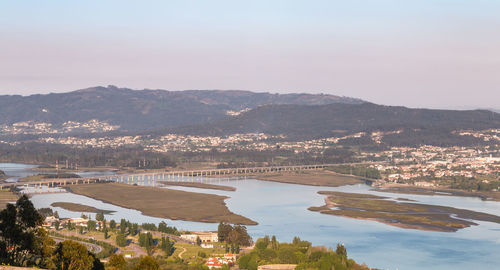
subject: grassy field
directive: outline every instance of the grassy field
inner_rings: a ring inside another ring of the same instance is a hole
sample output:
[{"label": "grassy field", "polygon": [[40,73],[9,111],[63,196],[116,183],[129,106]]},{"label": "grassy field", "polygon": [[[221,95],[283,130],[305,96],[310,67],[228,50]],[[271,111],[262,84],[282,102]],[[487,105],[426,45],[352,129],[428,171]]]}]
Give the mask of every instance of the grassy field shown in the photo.
[{"label": "grassy field", "polygon": [[52,207],[58,207],[71,211],[77,212],[94,213],[100,213],[109,214],[114,212],[114,211],[99,209],[96,208],[91,206],[79,204],[78,203],[62,202],[56,202],[51,204]]},{"label": "grassy field", "polygon": [[2,189],[4,190],[0,190],[0,209],[4,209],[7,203],[11,202],[15,202],[18,198],[18,196],[12,192],[6,189]]},{"label": "grassy field", "polygon": [[[205,253],[208,257],[209,256],[213,254],[222,254],[226,253],[224,248],[203,248],[199,246],[191,244],[178,242],[174,244],[175,250],[173,254],[171,255],[174,257],[178,257],[182,252],[182,259],[189,260],[195,259],[200,251]],[[185,248],[186,252],[183,252]]]},{"label": "grassy field", "polygon": [[228,186],[219,185],[211,184],[199,183],[183,182],[163,181],[159,181],[163,184],[173,186],[177,186],[192,187],[206,189],[222,190],[227,191],[234,191],[237,189],[236,188]]},{"label": "grassy field", "polygon": [[393,201],[383,197],[372,195],[324,191],[318,193],[327,196],[326,205],[319,207],[310,207],[309,210],[327,214],[360,219],[375,220],[386,224],[404,228],[408,228],[434,231],[453,232],[476,224],[470,220],[486,221],[500,223],[500,217],[488,214],[467,210],[450,207]]},{"label": "grassy field", "polygon": [[279,174],[261,175],[256,176],[259,180],[279,182],[305,185],[318,186],[323,186],[336,187],[340,186],[356,184],[360,183],[364,183],[365,181],[359,178],[351,176],[341,175],[330,171],[320,170],[312,171],[284,172]]},{"label": "grassy field", "polygon": [[140,211],[145,215],[176,220],[181,220],[218,223],[222,221],[234,224],[256,225],[257,223],[245,217],[230,212],[224,201],[227,197],[215,195],[181,191],[163,188],[159,188],[111,183],[105,184],[75,185],[70,187],[71,192],[107,202],[115,205]]}]

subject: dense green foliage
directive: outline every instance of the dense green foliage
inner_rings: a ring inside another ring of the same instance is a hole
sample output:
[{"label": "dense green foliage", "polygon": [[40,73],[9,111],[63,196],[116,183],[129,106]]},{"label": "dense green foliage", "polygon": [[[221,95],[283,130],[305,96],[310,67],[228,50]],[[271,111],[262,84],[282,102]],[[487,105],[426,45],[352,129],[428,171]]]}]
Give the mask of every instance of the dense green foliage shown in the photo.
[{"label": "dense green foliage", "polygon": [[140,246],[145,248],[148,254],[150,254],[155,244],[154,245],[154,240],[152,234],[149,232],[145,233],[140,233],[139,236],[139,244]]},{"label": "dense green foliage", "polygon": [[251,252],[241,256],[238,260],[238,264],[240,269],[256,270],[259,265],[274,264],[296,264],[298,270],[307,269],[323,269],[327,270],[332,269],[340,270],[347,269],[368,269],[368,267],[362,266],[350,259],[348,259],[346,250],[344,246],[338,244],[336,252],[329,250],[323,247],[312,247],[310,242],[300,240],[300,238],[295,237],[292,243],[281,243],[277,242],[275,236],[271,239],[267,236],[257,240],[255,247]]},{"label": "dense green foliage", "polygon": [[0,211],[0,263],[21,266],[37,265],[39,259],[43,256],[40,244],[42,240],[39,236],[39,228],[43,222],[43,218],[33,205],[26,195],[24,195],[18,199],[15,205],[11,204],[7,204],[6,208]]},{"label": "dense green foliage", "polygon": [[358,166],[344,165],[341,165],[337,166],[333,166],[326,169],[342,174],[345,174],[358,176],[373,179],[380,179],[381,175],[379,171],[375,168],[371,168],[366,166]]},{"label": "dense green foliage", "polygon": [[125,235],[121,233],[118,233],[116,236],[116,237],[115,241],[118,246],[123,247],[127,245],[127,240]]},{"label": "dense green foliage", "polygon": [[243,246],[247,246],[251,245],[252,240],[247,231],[246,227],[241,225],[235,225],[233,226],[229,224],[221,222],[218,227],[218,238],[219,242],[225,242],[229,244]]},{"label": "dense green foliage", "polygon": [[60,270],[73,269],[83,269],[81,270],[89,269],[96,270],[100,269],[104,270],[104,265],[90,252],[89,252],[85,246],[77,242],[69,240],[59,243],[56,248],[54,254],[52,258],[56,269]]}]

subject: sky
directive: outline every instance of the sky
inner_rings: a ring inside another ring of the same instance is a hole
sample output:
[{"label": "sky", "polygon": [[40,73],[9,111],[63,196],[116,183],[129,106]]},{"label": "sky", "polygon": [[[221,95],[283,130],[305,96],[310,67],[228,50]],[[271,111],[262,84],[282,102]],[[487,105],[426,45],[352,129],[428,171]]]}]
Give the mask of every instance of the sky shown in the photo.
[{"label": "sky", "polygon": [[0,0],[0,94],[28,95],[38,93],[65,92],[100,85],[116,85],[120,87],[175,90],[196,89],[238,89],[262,92],[288,93],[295,92],[332,94],[359,98],[380,104],[435,108],[500,108],[500,0],[254,0],[250,1],[228,0],[193,1],[189,0],[169,1],[88,0],[74,1],[32,0],[18,1]]}]

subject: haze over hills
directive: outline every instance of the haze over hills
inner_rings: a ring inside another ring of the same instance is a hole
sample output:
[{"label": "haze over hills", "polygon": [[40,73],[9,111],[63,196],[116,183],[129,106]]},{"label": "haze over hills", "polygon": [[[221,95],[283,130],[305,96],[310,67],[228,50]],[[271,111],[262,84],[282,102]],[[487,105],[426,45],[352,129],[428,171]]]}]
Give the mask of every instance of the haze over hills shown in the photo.
[{"label": "haze over hills", "polygon": [[50,123],[57,126],[67,121],[85,122],[94,119],[107,122],[113,125],[119,125],[121,130],[132,131],[154,130],[163,128],[200,123],[222,118],[227,116],[228,111],[239,111],[243,109],[249,109],[268,104],[291,104],[318,105],[334,103],[341,103],[358,104],[364,101],[352,98],[321,94],[275,94],[233,90],[228,91],[216,90],[200,90],[178,91],[154,90],[134,90],[126,88],[118,88],[114,86],[107,87],[94,87],[66,93],[55,93],[43,95],[38,94],[29,96],[11,95],[0,96],[0,124],[11,124],[24,121],[29,121]]}]

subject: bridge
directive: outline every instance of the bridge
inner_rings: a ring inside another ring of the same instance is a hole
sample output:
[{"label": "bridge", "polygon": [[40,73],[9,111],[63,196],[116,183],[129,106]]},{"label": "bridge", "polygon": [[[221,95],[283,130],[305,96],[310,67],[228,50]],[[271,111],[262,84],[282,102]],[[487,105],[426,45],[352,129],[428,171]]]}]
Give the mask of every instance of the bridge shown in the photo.
[{"label": "bridge", "polygon": [[96,176],[81,178],[72,178],[50,179],[37,181],[27,182],[4,183],[0,185],[0,189],[11,186],[24,187],[23,193],[43,193],[66,192],[62,188],[74,185],[113,182],[125,184],[147,186],[162,186],[162,182],[166,181],[179,182],[214,182],[221,178],[230,179],[238,179],[237,176],[248,176],[256,174],[279,172],[288,172],[319,169],[342,164],[321,164],[317,165],[274,166],[264,167],[227,168],[219,169],[211,169],[180,171],[166,171],[143,173],[123,174]]}]

